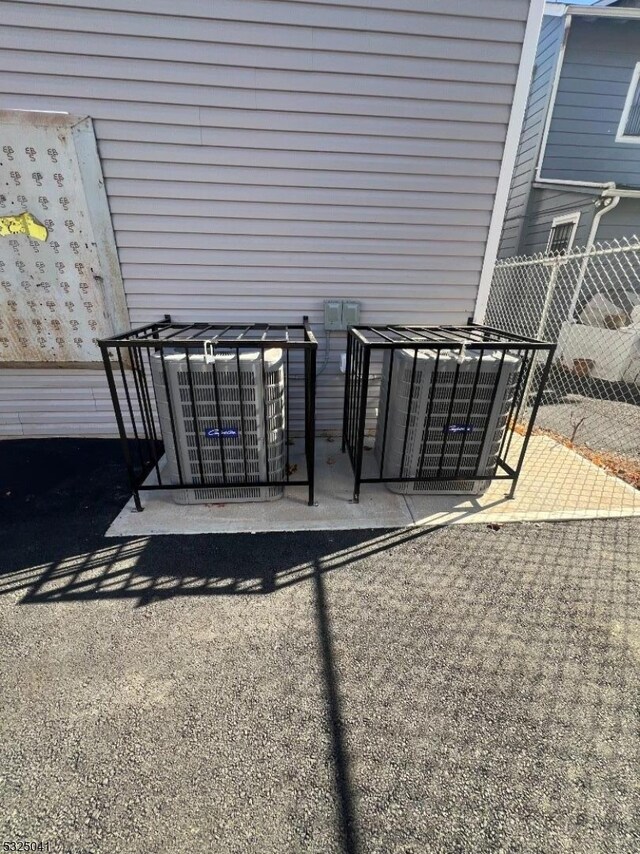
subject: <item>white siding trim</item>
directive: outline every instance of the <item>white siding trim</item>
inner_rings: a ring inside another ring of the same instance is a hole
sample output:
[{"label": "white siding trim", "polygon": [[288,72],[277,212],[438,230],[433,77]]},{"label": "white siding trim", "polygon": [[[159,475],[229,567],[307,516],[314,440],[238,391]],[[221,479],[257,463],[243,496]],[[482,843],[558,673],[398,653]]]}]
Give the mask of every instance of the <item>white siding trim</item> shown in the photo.
[{"label": "white siding trim", "polygon": [[501,234],[507,207],[511,181],[524,119],[529,90],[534,66],[545,0],[531,0],[526,26],[510,118],[505,141],[505,145],[484,257],[474,315],[474,322],[483,322]]},{"label": "white siding trim", "polygon": [[640,61],[635,66],[627,94],[619,125],[617,131],[615,141],[619,143],[634,144],[640,144],[640,136],[625,135],[625,129],[636,91],[640,83]]},{"label": "white siding trim", "polygon": [[572,20],[570,16],[565,19],[562,43],[556,64],[553,82],[545,119],[545,123],[537,163],[535,170],[534,180],[540,180],[540,176],[550,129],[563,65]]}]

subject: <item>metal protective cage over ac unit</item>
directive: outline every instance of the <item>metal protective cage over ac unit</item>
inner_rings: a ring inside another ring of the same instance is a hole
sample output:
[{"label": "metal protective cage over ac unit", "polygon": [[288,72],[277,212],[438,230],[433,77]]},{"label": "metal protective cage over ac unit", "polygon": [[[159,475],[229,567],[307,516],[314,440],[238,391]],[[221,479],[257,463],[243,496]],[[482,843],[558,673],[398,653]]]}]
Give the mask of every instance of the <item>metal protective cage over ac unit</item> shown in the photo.
[{"label": "metal protective cage over ac unit", "polygon": [[[142,511],[141,491],[165,490],[176,493],[179,503],[271,500],[280,497],[286,487],[306,487],[308,504],[314,506],[315,460],[315,399],[317,342],[305,315],[301,324],[174,322],[167,314],[163,319],[99,341],[99,343],[135,507]],[[295,464],[290,464],[290,454],[295,455]]]},{"label": "metal protective cage over ac unit", "polygon": [[[511,481],[510,496],[514,495],[556,346],[487,326],[469,324],[465,326],[353,326],[348,331],[343,419],[342,450],[348,452],[354,475],[353,501],[359,502],[361,483],[385,483],[396,492],[429,494],[448,493],[477,494],[485,490],[489,481]],[[374,454],[365,455],[365,438],[370,432],[370,413],[378,407]],[[370,381],[377,375],[371,373],[372,363],[382,365],[380,388]]]},{"label": "metal protective cage over ac unit", "polygon": [[[182,352],[152,355],[151,364],[160,424],[167,457],[167,475],[174,484],[179,482],[178,460],[187,480],[197,480],[199,476],[198,440],[207,487],[174,492],[175,502],[183,504],[221,502],[265,501],[280,498],[284,491],[282,486],[260,486],[240,485],[234,489],[227,486],[235,482],[281,480],[285,478],[285,384],[283,350],[276,348],[263,350],[264,370],[260,350],[248,350],[241,353],[238,360],[233,352],[217,352],[207,361],[203,354]],[[172,415],[177,441],[175,448],[171,426]],[[193,388],[195,407],[191,406],[190,381]],[[224,489],[215,487],[216,482],[228,484]],[[170,389],[167,395],[165,376]]]},{"label": "metal protective cage over ac unit", "polygon": [[[434,350],[417,351],[414,373],[414,352],[406,350],[384,352],[380,402],[374,451],[377,460],[382,462],[383,477],[414,478],[416,480],[386,484],[391,491],[402,493],[460,493],[479,494],[486,490],[496,470],[498,452],[512,402],[520,359],[506,354],[503,362],[499,352],[481,354],[468,350],[460,360],[452,353],[441,353],[439,358]],[[488,480],[446,481],[447,476],[464,478],[465,474],[469,478],[487,476]],[[386,452],[382,460],[382,439],[386,431]],[[389,378],[392,358],[395,362],[390,383]],[[436,481],[425,478],[441,478]]]}]

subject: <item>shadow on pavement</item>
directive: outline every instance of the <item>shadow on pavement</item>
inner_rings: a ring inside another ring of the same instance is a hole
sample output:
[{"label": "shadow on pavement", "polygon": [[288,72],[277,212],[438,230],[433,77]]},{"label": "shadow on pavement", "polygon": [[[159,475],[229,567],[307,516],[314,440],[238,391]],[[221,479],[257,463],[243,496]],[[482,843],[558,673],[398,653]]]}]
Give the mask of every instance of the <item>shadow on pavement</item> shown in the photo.
[{"label": "shadow on pavement", "polygon": [[[358,531],[276,534],[105,539],[103,533],[127,496],[116,444],[66,442],[58,443],[0,443],[0,472],[10,477],[2,486],[0,606],[124,601],[151,614],[155,603],[191,597],[220,597],[217,604],[243,605],[232,597],[254,597],[257,613],[265,596],[288,607],[287,594],[309,590],[312,644],[318,651],[334,793],[334,812],[342,854],[366,851],[371,839],[388,840],[387,850],[482,851],[637,851],[634,796],[639,746],[637,731],[637,678],[640,653],[638,622],[640,539],[634,520],[537,525],[475,526],[435,531]],[[262,627],[273,619],[272,608],[262,609]],[[285,680],[287,673],[275,669],[273,678]]]}]

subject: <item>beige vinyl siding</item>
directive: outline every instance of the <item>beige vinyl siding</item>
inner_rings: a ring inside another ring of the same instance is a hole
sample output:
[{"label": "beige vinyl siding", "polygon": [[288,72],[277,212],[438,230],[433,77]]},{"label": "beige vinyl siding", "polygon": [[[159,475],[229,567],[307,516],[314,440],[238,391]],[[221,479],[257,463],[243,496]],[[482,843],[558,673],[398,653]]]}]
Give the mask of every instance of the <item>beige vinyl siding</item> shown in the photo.
[{"label": "beige vinyl siding", "polygon": [[[169,311],[176,320],[297,322],[308,313],[320,340],[319,364],[323,364],[326,343],[322,331],[323,298],[346,297],[361,300],[363,323],[463,323],[473,311],[503,151],[529,4],[528,0],[352,0],[332,3],[301,0],[220,0],[208,5],[196,0],[140,0],[58,0],[49,3],[4,1],[0,35],[6,73],[0,83],[4,108],[65,111],[94,120],[132,325],[152,321]],[[0,410],[0,432],[21,425],[15,435],[113,433],[113,419],[103,403],[105,386],[99,371],[34,370],[0,372],[0,392],[8,406]],[[342,382],[337,366],[345,336],[333,334],[330,361],[318,382],[318,429],[334,428],[340,423]],[[54,413],[43,410],[38,425],[23,415],[46,387],[63,390]]]}]

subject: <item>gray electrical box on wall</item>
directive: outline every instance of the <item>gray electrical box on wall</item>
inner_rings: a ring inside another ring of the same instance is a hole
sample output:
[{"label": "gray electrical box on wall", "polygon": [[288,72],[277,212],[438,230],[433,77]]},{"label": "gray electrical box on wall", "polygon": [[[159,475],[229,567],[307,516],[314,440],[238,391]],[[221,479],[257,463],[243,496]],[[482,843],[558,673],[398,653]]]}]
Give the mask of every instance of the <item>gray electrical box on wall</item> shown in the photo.
[{"label": "gray electrical box on wall", "polygon": [[324,327],[326,331],[339,330],[343,331],[350,327],[358,324],[360,320],[360,303],[352,300],[326,300],[324,303],[324,310],[325,314]]},{"label": "gray electrical box on wall", "polygon": [[325,315],[324,320],[324,327],[326,331],[334,330],[338,330],[342,329],[342,304],[340,300],[326,300],[324,303],[324,311]]},{"label": "gray electrical box on wall", "polygon": [[360,302],[349,300],[344,300],[342,304],[342,316],[343,328],[346,329],[351,326],[359,325],[360,319]]}]

